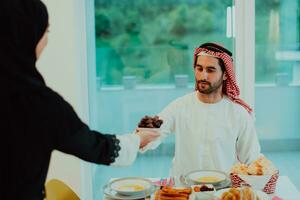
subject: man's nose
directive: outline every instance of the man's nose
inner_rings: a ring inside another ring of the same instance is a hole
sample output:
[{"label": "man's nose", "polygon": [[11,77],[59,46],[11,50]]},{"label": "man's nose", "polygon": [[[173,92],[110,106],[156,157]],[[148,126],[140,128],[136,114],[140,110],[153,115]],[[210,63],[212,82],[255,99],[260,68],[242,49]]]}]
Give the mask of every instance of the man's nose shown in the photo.
[{"label": "man's nose", "polygon": [[203,71],[200,73],[200,79],[203,80],[207,80],[207,76],[208,76],[207,72]]}]

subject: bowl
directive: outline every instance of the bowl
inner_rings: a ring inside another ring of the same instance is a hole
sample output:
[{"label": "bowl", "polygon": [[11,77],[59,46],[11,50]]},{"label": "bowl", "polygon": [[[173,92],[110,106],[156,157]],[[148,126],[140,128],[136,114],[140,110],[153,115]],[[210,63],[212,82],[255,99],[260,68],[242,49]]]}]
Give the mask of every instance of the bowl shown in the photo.
[{"label": "bowl", "polygon": [[227,177],[227,175],[225,172],[214,170],[198,170],[190,172],[184,177],[195,184],[211,184],[215,185],[220,184],[225,181],[226,181]]},{"label": "bowl", "polygon": [[148,192],[152,187],[153,183],[149,180],[144,178],[136,177],[126,177],[128,178],[124,178],[116,179],[110,182],[108,186],[110,189],[122,195],[130,196],[137,195],[141,195]]},{"label": "bowl", "polygon": [[275,192],[276,191],[276,187],[279,176],[279,170],[276,170],[273,174],[267,175],[244,175],[232,173],[231,172],[230,177],[233,187],[239,187],[242,185],[250,185],[254,187],[255,185],[255,189],[258,190],[262,191],[268,194],[271,194]]},{"label": "bowl", "polygon": [[[216,191],[215,187],[211,184],[202,184],[200,185],[194,185],[190,186],[192,187],[192,195],[194,200],[206,200],[213,199],[214,197],[214,195]],[[200,191],[202,186],[205,186],[214,190],[211,191]]]}]

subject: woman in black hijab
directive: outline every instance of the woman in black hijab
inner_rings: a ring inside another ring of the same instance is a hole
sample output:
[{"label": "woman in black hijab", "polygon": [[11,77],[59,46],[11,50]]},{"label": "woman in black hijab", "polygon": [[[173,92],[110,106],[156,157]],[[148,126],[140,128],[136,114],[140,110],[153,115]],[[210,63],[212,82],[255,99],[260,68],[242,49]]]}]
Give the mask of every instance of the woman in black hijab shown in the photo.
[{"label": "woman in black hijab", "polygon": [[4,162],[1,166],[1,175],[0,179],[2,183],[0,198],[14,200],[14,199],[31,200],[43,199],[45,195],[44,185],[48,169],[51,152],[55,149],[73,155],[90,162],[108,165],[129,165],[134,161],[138,149],[156,138],[158,134],[130,134],[119,136],[102,134],[91,130],[78,117],[71,106],[58,94],[49,88],[35,66],[36,60],[47,42],[48,13],[44,4],[39,0],[0,0],[0,23],[1,27],[0,36],[0,85],[1,99],[0,103],[1,115],[1,158]]}]

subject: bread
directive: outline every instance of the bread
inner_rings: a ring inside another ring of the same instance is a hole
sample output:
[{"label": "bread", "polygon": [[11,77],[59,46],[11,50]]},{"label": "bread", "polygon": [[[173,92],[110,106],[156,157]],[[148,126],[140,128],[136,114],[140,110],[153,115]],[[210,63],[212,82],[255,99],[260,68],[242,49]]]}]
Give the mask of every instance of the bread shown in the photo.
[{"label": "bread", "polygon": [[235,174],[239,174],[248,175],[248,166],[245,164],[238,163],[236,164],[232,167],[231,172]]},{"label": "bread", "polygon": [[241,195],[242,199],[240,200],[254,200],[252,199],[260,200],[258,196],[256,196],[255,192],[249,187],[244,187],[246,188],[242,188],[241,191]]},{"label": "bread", "polygon": [[219,200],[254,200],[252,199],[260,200],[260,199],[250,187],[246,187],[241,189],[237,188],[231,188],[227,191],[223,193],[222,192],[221,199]]},{"label": "bread", "polygon": [[275,167],[272,162],[265,157],[263,156],[260,157],[249,165],[249,166],[245,164],[240,163],[234,164],[231,170],[231,173],[237,174],[248,175],[269,175],[274,174],[277,169]]}]

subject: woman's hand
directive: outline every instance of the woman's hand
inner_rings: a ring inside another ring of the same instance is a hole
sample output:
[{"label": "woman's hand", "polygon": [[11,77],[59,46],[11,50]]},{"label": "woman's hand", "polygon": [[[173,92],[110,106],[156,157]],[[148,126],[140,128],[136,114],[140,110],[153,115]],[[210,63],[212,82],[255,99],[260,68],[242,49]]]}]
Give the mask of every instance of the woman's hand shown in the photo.
[{"label": "woman's hand", "polygon": [[149,143],[157,139],[160,135],[161,134],[157,131],[153,131],[149,130],[145,131],[137,129],[135,133],[136,134],[140,136],[140,144],[139,148],[143,148],[144,147]]}]

